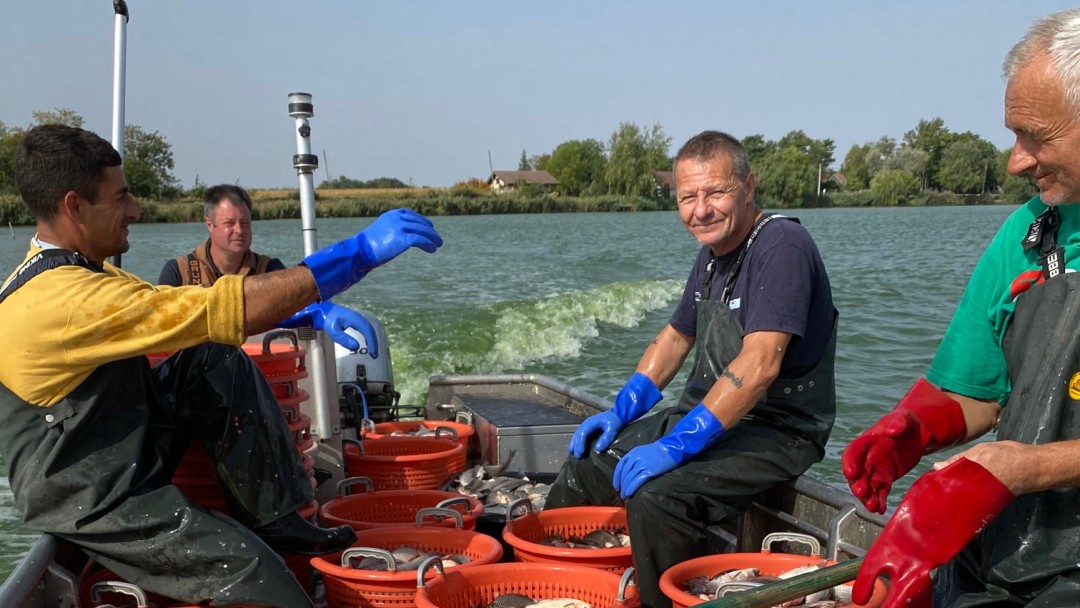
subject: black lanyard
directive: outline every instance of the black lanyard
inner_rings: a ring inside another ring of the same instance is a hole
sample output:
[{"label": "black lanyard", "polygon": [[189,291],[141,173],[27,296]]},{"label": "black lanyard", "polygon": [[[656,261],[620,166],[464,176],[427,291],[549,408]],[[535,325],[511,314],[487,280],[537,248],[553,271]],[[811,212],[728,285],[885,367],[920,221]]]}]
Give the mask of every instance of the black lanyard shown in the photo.
[{"label": "black lanyard", "polygon": [[[727,303],[732,293],[736,279],[741,269],[745,254],[760,231],[767,223],[776,218],[784,218],[785,216],[777,214],[763,214],[763,216],[758,220],[729,271],[721,296],[720,301]],[[705,268],[705,280],[701,292],[708,300],[711,293],[712,272],[716,262],[716,256],[711,254],[710,259]]]},{"label": "black lanyard", "polygon": [[103,272],[103,268],[93,263],[80,253],[62,249],[46,249],[33,256],[28,260],[17,270],[13,279],[8,283],[0,294],[0,302],[2,302],[10,295],[33,278],[45,271],[55,268],[68,265],[76,265],[97,272]]},{"label": "black lanyard", "polygon": [[1042,267],[1042,275],[1044,280],[1056,277],[1064,271],[1064,249],[1057,242],[1057,232],[1060,225],[1060,215],[1056,206],[1050,206],[1032,222],[1022,244],[1024,250],[1029,251],[1038,245],[1040,254],[1039,261]]}]

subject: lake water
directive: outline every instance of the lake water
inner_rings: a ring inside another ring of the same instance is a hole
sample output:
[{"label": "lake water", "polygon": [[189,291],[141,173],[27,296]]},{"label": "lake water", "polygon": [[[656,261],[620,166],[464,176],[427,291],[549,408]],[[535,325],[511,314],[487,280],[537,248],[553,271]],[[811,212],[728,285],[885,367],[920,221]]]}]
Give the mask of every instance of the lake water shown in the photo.
[{"label": "lake water", "polygon": [[[402,392],[402,404],[423,404],[429,375],[533,372],[546,375],[611,400],[674,307],[698,246],[682,227],[675,212],[652,213],[472,216],[432,218],[447,243],[433,256],[414,250],[370,274],[336,302],[376,313],[387,329],[397,389]],[[928,366],[978,257],[1013,206],[976,207],[820,209],[785,213],[799,217],[817,241],[829,273],[840,318],[837,364],[838,418],[823,462],[811,469],[811,475],[844,488],[838,456],[850,440],[886,412]],[[138,224],[131,229],[131,250],[123,256],[123,266],[153,283],[167,257],[187,252],[207,236],[203,224]],[[5,476],[0,481],[0,579],[5,578],[36,536],[21,528]],[[256,221],[254,249],[293,264],[303,256],[299,221]],[[0,268],[5,276],[23,257],[33,230],[25,227],[0,231]],[[320,220],[319,242],[324,245],[350,235],[370,222],[370,218]],[[679,398],[681,376],[666,393],[670,401]],[[914,473],[900,482],[900,489],[910,486]],[[915,473],[929,469],[927,461]]]}]

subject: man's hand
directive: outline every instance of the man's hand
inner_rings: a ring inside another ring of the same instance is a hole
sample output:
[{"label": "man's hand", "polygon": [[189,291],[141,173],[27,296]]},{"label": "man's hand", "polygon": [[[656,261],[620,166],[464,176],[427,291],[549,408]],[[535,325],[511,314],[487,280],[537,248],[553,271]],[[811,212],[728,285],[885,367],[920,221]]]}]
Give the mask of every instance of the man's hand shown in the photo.
[{"label": "man's hand", "polygon": [[967,427],[963,410],[960,404],[921,378],[913,386],[892,411],[852,441],[844,451],[842,458],[842,469],[854,495],[872,512],[885,513],[886,499],[893,483],[916,466],[923,455],[953,446],[966,437]]},{"label": "man's hand", "polygon": [[953,464],[923,475],[911,488],[865,557],[852,591],[852,599],[859,604],[868,603],[878,575],[887,574],[891,580],[883,608],[902,608],[929,607],[931,584],[929,572],[952,558],[1014,498],[1014,494],[997,477],[980,465],[965,458],[958,458]]},{"label": "man's hand", "polygon": [[572,437],[568,447],[569,452],[577,459],[581,459],[584,455],[587,439],[598,431],[602,433],[594,444],[594,451],[601,452],[609,447],[621,429],[644,414],[662,399],[662,393],[649,377],[641,373],[635,373],[624,385],[616,397],[612,409],[589,417],[581,424]]},{"label": "man's hand", "polygon": [[331,302],[317,302],[308,306],[277,325],[281,328],[312,327],[317,330],[325,331],[330,338],[343,347],[354,352],[359,350],[360,343],[345,330],[352,329],[364,335],[368,352],[373,359],[378,357],[379,347],[376,333],[370,322],[359,313],[351,309],[337,305]]},{"label": "man's hand", "polygon": [[429,220],[412,210],[401,208],[385,212],[370,225],[355,235],[313,253],[305,258],[303,262],[311,271],[318,289],[320,300],[326,301],[359,281],[371,270],[389,261],[414,246],[431,254],[444,242]]},{"label": "man's hand", "polygon": [[624,500],[628,499],[646,482],[681,465],[691,458],[715,443],[725,432],[724,426],[706,406],[699,404],[672,428],[668,434],[655,442],[633,448],[619,460],[614,471],[612,486],[620,492],[620,497]]}]

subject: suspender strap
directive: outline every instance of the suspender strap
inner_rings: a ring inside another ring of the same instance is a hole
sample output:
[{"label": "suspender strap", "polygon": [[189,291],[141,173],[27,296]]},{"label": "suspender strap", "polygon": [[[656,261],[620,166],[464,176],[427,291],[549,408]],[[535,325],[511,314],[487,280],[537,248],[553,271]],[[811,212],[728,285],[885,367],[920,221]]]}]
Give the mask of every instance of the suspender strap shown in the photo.
[{"label": "suspender strap", "polygon": [[16,272],[13,278],[0,292],[0,302],[3,302],[6,298],[39,274],[58,267],[72,265],[80,266],[95,272],[103,272],[103,268],[95,264],[79,253],[62,249],[46,249],[27,260]]}]

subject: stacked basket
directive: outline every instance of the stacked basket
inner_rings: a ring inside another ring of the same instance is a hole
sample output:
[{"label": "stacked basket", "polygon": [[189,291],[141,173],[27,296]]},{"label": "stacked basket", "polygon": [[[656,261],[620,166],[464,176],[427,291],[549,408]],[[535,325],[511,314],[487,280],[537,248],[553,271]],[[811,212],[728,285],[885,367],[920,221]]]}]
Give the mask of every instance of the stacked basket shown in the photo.
[{"label": "stacked basket", "polygon": [[[497,562],[502,556],[502,547],[496,539],[478,532],[456,528],[414,525],[408,527],[394,526],[357,530],[357,540],[351,548],[337,554],[311,558],[311,565],[323,574],[328,608],[415,608],[418,581],[433,577],[436,572],[419,569],[397,569],[389,552],[404,545],[417,549],[422,553],[459,554],[469,557],[469,561],[457,566],[452,570],[469,570]],[[387,555],[387,571],[356,569],[355,556]]]},{"label": "stacked basket", "polygon": [[[502,535],[507,544],[513,547],[514,560],[522,562],[557,563],[578,565],[601,569],[621,574],[633,564],[630,546],[607,548],[561,548],[542,543],[551,536],[568,537],[582,537],[596,530],[615,532],[625,530],[627,521],[626,511],[624,507],[598,506],[569,507],[549,509],[534,512],[527,498],[513,502],[509,507],[507,519]],[[513,515],[523,508],[525,513],[517,518]]]}]

